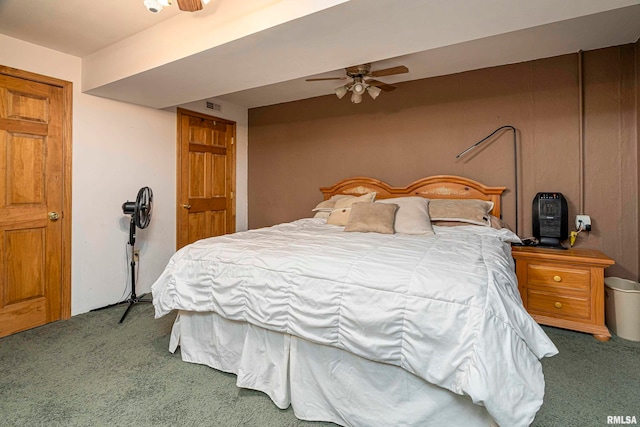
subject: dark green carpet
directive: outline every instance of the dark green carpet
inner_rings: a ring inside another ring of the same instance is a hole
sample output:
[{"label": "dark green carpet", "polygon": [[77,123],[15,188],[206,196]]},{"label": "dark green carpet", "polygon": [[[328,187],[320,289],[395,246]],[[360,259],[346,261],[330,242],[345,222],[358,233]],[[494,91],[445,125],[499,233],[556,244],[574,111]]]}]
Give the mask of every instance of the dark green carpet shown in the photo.
[{"label": "dark green carpet", "polygon": [[607,416],[635,416],[640,426],[640,343],[622,339],[614,335],[609,342],[599,342],[590,335],[556,328],[544,327],[545,331],[558,348],[560,354],[542,360],[546,383],[546,391],[545,402],[537,415],[534,426],[549,427],[574,427],[607,426]]},{"label": "dark green carpet", "polygon": [[[280,410],[261,392],[236,388],[234,375],[222,373],[207,367],[181,362],[179,354],[168,353],[169,334],[174,315],[154,321],[151,304],[136,304],[122,325],[117,323],[126,307],[122,306],[89,313],[0,339],[0,426],[213,426],[282,427],[291,426],[326,427],[334,424],[307,422],[296,419],[291,409]],[[551,328],[544,328],[560,350],[560,355],[543,361],[547,387],[545,402],[533,426],[582,427],[607,425],[607,415],[634,415],[640,420],[640,343],[614,338],[609,343],[600,343],[588,335]]]}]

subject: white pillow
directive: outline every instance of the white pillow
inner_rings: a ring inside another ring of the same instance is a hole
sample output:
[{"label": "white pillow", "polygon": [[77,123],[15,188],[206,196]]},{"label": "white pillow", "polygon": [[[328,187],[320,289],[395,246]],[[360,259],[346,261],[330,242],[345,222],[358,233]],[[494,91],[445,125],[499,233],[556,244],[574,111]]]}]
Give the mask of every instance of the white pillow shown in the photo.
[{"label": "white pillow", "polygon": [[429,200],[421,197],[412,196],[410,197],[402,197],[376,200],[376,203],[382,203],[397,204],[399,207],[396,213],[394,227],[396,233],[405,234],[418,234],[425,235],[434,234],[429,215]]},{"label": "white pillow", "polygon": [[313,217],[313,218],[317,218],[328,219],[330,212],[324,211],[318,211],[317,213],[316,211]]}]

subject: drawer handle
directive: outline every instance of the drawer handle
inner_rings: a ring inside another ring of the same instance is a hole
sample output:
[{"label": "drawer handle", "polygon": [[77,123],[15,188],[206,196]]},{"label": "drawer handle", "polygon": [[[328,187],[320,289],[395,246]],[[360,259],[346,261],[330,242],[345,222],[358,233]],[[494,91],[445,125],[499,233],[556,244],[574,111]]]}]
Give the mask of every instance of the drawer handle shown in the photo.
[{"label": "drawer handle", "polygon": [[556,274],[553,278],[554,281],[557,282],[561,282],[562,280],[561,276],[557,275]]},{"label": "drawer handle", "polygon": [[563,305],[562,304],[561,302],[555,302],[554,304],[555,308],[560,309],[561,309]]}]

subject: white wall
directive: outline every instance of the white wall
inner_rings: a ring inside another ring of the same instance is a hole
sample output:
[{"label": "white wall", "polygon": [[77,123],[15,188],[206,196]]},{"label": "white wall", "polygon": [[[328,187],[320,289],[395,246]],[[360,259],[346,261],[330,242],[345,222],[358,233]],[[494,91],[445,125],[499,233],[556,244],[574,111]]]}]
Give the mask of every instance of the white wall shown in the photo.
[{"label": "white wall", "polygon": [[[121,205],[127,200],[134,200],[141,186],[150,186],[154,193],[154,210],[151,225],[146,229],[137,231],[136,247],[141,251],[137,287],[137,294],[148,292],[152,283],[158,276],[175,250],[176,134],[176,118],[173,112],[152,109],[96,97],[81,93],[81,59],[76,57],[11,38],[0,34],[0,64],[73,82],[72,249],[72,316],[122,300],[129,292],[129,264],[126,259],[129,223],[129,217],[122,214]],[[238,164],[238,229],[246,229],[246,109],[235,107],[228,118],[233,120],[236,113],[244,124],[238,127],[238,158],[244,158],[244,165]]]}]

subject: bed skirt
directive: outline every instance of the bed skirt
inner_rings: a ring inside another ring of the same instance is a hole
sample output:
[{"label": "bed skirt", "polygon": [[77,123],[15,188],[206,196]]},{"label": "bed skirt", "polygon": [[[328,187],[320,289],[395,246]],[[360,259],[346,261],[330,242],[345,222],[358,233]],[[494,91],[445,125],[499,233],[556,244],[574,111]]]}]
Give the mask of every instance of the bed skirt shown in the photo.
[{"label": "bed skirt", "polygon": [[263,391],[281,410],[291,405],[297,418],[312,421],[325,421],[344,426],[388,427],[393,425],[416,426],[448,426],[481,427],[496,426],[484,407],[473,404],[469,396],[461,396],[434,385],[398,367],[371,361],[336,348],[315,344],[294,336],[266,330],[246,323],[227,320],[214,313],[181,312],[176,318],[171,334],[170,351],[175,352],[180,345],[182,359],[187,362],[201,364],[226,372],[236,374],[238,387]]}]

